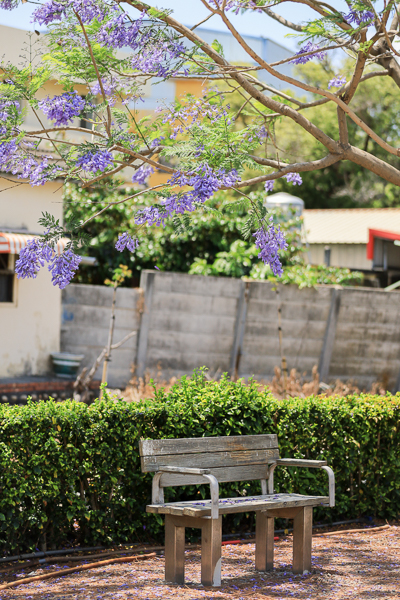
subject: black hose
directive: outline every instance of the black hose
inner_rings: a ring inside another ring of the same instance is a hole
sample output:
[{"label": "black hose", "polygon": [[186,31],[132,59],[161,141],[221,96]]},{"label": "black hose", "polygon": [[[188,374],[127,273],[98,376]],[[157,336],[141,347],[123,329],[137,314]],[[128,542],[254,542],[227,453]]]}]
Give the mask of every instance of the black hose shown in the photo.
[{"label": "black hose", "polygon": [[56,550],[17,555],[8,557],[1,558],[0,563],[4,563],[33,558],[38,559],[49,556],[56,556],[65,555],[78,552],[86,552],[98,550],[109,550],[114,548],[122,550],[125,548],[129,549],[138,544],[129,544],[121,546],[106,547],[102,546],[92,547],[77,547],[68,549]]},{"label": "black hose", "polygon": [[[363,523],[368,521],[368,519],[361,517],[363,518],[356,518],[351,520],[345,521],[340,521],[338,522],[313,525],[313,529],[317,528],[337,526],[340,525],[345,525],[355,523]],[[223,540],[227,540],[237,538],[239,534],[225,534],[221,536]],[[275,534],[284,533],[291,530],[292,532],[293,528],[287,528],[285,529],[275,530]],[[246,537],[255,537],[255,532],[247,532],[243,535]]]},{"label": "black hose", "polygon": [[[118,546],[106,547],[102,546],[90,547],[77,547],[68,549],[56,550],[17,555],[8,557],[0,558],[0,563],[14,562],[15,561],[29,559],[38,559],[50,556],[60,556],[80,552],[88,552],[98,550],[104,550],[117,549],[121,550],[126,549],[132,549],[136,544],[127,544],[122,546]],[[368,521],[366,518],[357,518],[351,520],[317,525],[313,525],[313,529],[316,528],[328,527]],[[237,538],[239,534],[225,534],[221,536],[223,540],[227,540]],[[292,527],[287,529],[275,530],[275,533],[283,533],[286,531],[292,531]],[[249,532],[244,534],[245,537],[254,537],[256,532]]]}]

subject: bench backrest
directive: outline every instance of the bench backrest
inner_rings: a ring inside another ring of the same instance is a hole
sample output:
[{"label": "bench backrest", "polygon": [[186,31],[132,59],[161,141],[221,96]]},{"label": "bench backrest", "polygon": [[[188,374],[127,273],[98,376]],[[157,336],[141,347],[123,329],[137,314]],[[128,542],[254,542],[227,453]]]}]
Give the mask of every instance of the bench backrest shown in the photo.
[{"label": "bench backrest", "polygon": [[[209,469],[219,482],[240,481],[247,481],[267,478],[267,465],[279,457],[278,440],[275,434],[191,438],[150,440],[141,440],[139,446],[142,472],[155,472],[162,466],[171,466]],[[163,474],[161,482],[162,487],[204,483],[204,479],[196,475],[188,477],[177,474]]]}]

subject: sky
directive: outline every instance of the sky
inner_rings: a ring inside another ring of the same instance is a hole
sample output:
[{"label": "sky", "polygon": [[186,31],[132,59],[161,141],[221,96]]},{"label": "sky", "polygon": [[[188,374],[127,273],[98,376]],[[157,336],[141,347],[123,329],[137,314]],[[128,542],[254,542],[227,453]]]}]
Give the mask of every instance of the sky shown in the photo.
[{"label": "sky", "polygon": [[[285,37],[289,30],[265,15],[261,15],[258,13],[248,12],[242,15],[235,16],[230,13],[232,21],[240,33],[268,38],[292,50],[297,50],[298,44],[295,37]],[[209,13],[200,0],[158,0],[154,3],[150,0],[150,4],[174,10],[174,18],[186,25],[192,26],[206,17]],[[37,4],[31,4],[27,2],[11,12],[0,8],[0,24],[23,29],[32,30],[31,15]],[[288,2],[282,4],[279,8],[279,13],[297,23],[304,21],[311,17],[315,17],[315,13],[303,5]],[[214,16],[203,26],[208,28],[222,31],[226,30],[224,25],[218,16]],[[332,3],[339,9],[346,11],[347,6],[344,0],[337,0]]]}]

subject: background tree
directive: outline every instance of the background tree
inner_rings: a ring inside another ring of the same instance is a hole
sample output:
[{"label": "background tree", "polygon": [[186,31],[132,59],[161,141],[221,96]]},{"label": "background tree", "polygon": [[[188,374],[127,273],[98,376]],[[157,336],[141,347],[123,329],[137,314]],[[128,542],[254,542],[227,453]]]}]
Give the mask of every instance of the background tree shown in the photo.
[{"label": "background tree", "polygon": [[[319,171],[344,161],[368,171],[393,186],[400,186],[399,153],[389,125],[383,137],[367,122],[372,112],[362,113],[355,100],[357,90],[368,81],[390,78],[398,88],[400,80],[399,54],[394,45],[399,29],[399,7],[395,1],[354,0],[347,3],[344,13],[328,3],[315,0],[295,0],[313,10],[315,18],[299,25],[279,16],[279,0],[200,0],[211,16],[216,14],[255,66],[229,64],[218,41],[210,46],[192,29],[176,21],[168,10],[159,10],[137,0],[59,0],[51,0],[36,7],[34,21],[49,28],[46,44],[48,50],[37,67],[2,64],[0,168],[38,186],[58,176],[77,181],[81,187],[103,186],[112,192],[119,183],[109,178],[132,168],[132,180],[141,185],[153,170],[161,167],[170,176],[167,183],[148,190],[156,193],[157,203],[134,210],[140,191],[117,201],[130,202],[137,228],[134,236],[122,230],[115,248],[137,251],[139,231],[145,226],[162,225],[170,219],[178,233],[188,229],[190,212],[207,209],[207,203],[217,190],[236,189],[249,216],[241,232],[246,239],[253,235],[259,258],[278,276],[283,272],[278,252],[288,247],[281,230],[268,220],[265,207],[246,192],[261,182],[270,192],[275,180],[283,178],[296,185],[301,183],[300,173]],[[79,222],[70,224],[71,243],[60,257],[55,256],[54,243],[66,232],[50,215],[45,215],[46,235],[23,249],[15,270],[20,277],[34,277],[41,266],[47,262],[55,284],[65,288],[80,263],[75,253],[81,239]],[[241,10],[257,11],[265,20],[274,19],[297,33],[303,46],[292,58],[270,64],[257,54],[235,28],[228,15]],[[223,81],[230,88],[225,95],[208,84],[201,99],[189,97],[173,106],[159,108],[157,118],[140,120],[134,105],[143,94],[143,84],[151,79],[199,77],[207,84]],[[351,62],[345,73],[338,73],[326,84],[280,73],[276,68],[288,61],[298,64],[324,59],[328,52],[345,48]],[[296,135],[313,137],[317,156],[298,161],[280,147],[277,131],[282,120],[290,122]],[[258,70],[264,70],[297,90],[295,98],[258,80]],[[24,131],[19,98],[29,103],[38,118],[38,131]],[[59,80],[64,94],[38,101],[36,92],[51,78]],[[256,113],[250,124],[239,130],[234,123],[244,109]],[[229,92],[241,93],[244,107],[235,113],[229,108]],[[63,133],[85,130],[91,137],[79,142],[68,142]],[[321,115],[328,102],[336,112],[335,121],[326,122]],[[71,127],[73,118],[83,114],[89,128]],[[75,86],[84,82],[89,90],[84,100],[75,92]],[[14,9],[18,0],[0,0],[1,8]],[[54,127],[43,127],[41,113],[54,123]],[[245,178],[249,167],[258,173],[255,177]],[[45,156],[39,151],[51,148],[51,155]],[[116,52],[129,47],[127,55]]]}]

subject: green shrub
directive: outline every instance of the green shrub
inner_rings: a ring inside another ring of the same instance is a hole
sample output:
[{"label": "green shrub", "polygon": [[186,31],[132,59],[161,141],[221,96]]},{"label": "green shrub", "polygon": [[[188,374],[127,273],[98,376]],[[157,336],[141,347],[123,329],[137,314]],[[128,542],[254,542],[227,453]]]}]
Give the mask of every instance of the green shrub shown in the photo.
[{"label": "green shrub", "polygon": [[[231,382],[226,377],[217,382],[206,382],[201,372],[190,379],[182,378],[168,394],[158,390],[155,399],[132,403],[107,399],[88,406],[73,401],[28,403],[25,407],[0,405],[0,547],[3,553],[30,550],[46,541],[48,548],[59,547],[69,541],[89,545],[162,539],[162,518],[144,513],[151,494],[151,474],[141,474],[138,446],[139,437],[154,438],[278,433],[282,457],[326,458],[335,471],[337,483],[337,503],[335,509],[316,509],[315,518],[329,520],[368,515],[390,518],[398,517],[400,502],[400,463],[398,457],[400,437],[400,396],[374,396],[363,394],[359,396],[278,400],[267,392],[258,390],[256,383]],[[327,474],[317,470],[277,468],[276,473],[276,490],[327,495]],[[259,493],[259,482],[221,485],[221,494]],[[168,499],[207,495],[207,488],[187,487],[168,490]],[[225,520],[225,531],[252,527],[252,521],[243,514]]]}]

